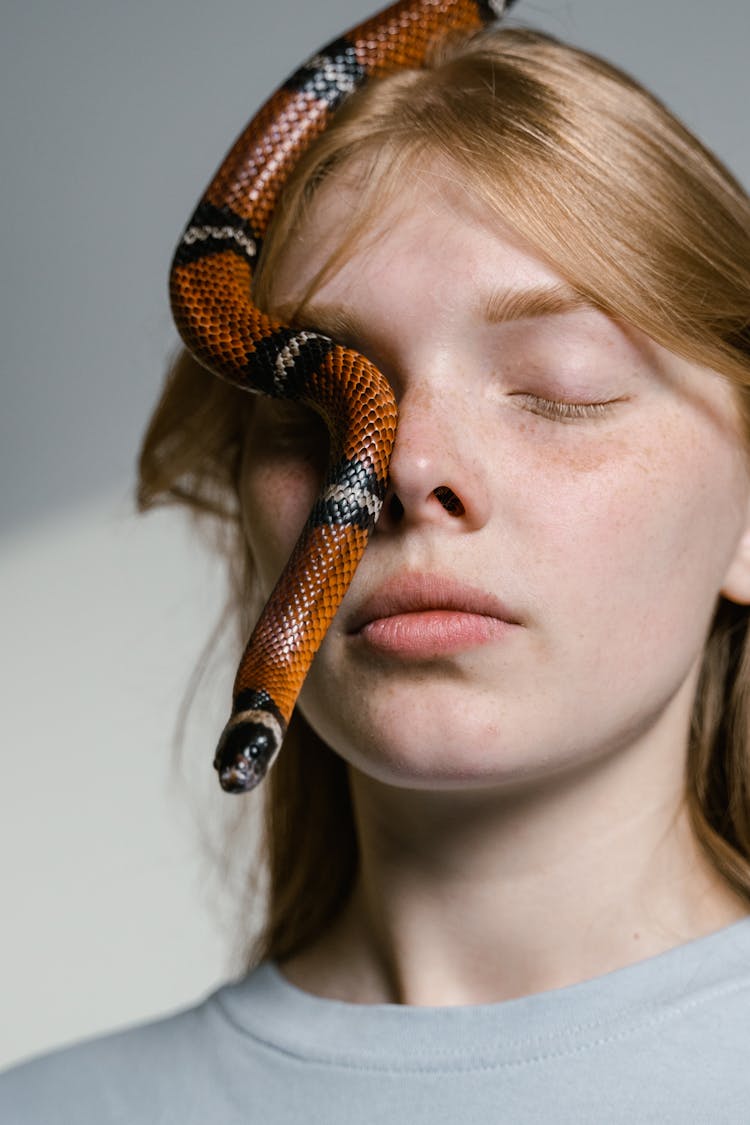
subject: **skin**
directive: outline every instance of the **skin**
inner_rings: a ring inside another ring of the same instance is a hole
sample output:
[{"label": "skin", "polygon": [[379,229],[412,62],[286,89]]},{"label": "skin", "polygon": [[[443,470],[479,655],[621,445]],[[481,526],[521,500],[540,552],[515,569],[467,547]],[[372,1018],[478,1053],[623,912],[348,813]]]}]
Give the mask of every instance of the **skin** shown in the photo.
[{"label": "skin", "polygon": [[[371,234],[316,292],[300,318],[369,356],[392,383],[400,414],[388,501],[357,574],[307,679],[300,702],[307,720],[348,764],[363,861],[354,895],[335,925],[311,948],[283,964],[289,980],[312,993],[350,1001],[440,1005],[497,1001],[587,980],[714,931],[746,915],[749,908],[722,883],[694,843],[681,802],[689,722],[701,656],[718,596],[750,602],[750,478],[732,391],[718,374],[697,367],[591,307],[491,324],[484,312],[490,294],[563,280],[530,247],[441,177],[424,174],[374,221]],[[385,578],[410,572],[440,574],[497,594],[521,624],[461,652],[415,658],[378,652],[350,631],[358,609]],[[306,518],[320,478],[322,442],[306,414],[263,400],[254,416],[243,480],[247,534],[264,592],[269,593]],[[341,171],[322,188],[274,278],[273,310],[288,314],[335,248],[357,188]],[[445,509],[433,492],[449,486],[464,508],[458,516]]]}]

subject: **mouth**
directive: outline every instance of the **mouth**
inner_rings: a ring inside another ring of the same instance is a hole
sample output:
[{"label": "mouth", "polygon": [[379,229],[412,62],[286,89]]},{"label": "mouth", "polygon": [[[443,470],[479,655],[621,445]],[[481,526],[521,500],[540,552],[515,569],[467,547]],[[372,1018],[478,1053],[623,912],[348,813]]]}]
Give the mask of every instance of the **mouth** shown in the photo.
[{"label": "mouth", "polygon": [[519,618],[494,595],[482,589],[454,581],[443,576],[410,572],[390,578],[362,603],[353,616],[348,630],[350,635],[358,638],[368,647],[392,656],[415,657],[429,657],[467,650],[503,638],[523,624]]}]

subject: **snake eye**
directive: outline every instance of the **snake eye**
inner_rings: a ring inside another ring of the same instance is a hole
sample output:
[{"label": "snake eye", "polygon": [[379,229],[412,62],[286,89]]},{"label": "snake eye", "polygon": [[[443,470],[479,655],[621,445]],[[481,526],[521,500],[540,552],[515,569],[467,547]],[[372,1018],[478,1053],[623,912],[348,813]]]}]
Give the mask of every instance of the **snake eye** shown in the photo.
[{"label": "snake eye", "polygon": [[271,739],[267,732],[263,732],[256,737],[256,741],[249,745],[244,746],[240,752],[245,758],[254,763],[261,762],[272,754]]}]

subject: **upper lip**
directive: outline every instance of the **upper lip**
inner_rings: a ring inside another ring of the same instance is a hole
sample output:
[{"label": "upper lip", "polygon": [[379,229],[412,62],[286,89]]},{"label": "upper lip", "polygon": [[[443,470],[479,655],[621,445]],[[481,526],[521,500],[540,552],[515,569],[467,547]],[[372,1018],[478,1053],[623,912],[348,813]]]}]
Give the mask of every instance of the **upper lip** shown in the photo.
[{"label": "upper lip", "polygon": [[373,620],[406,613],[433,610],[450,610],[494,617],[512,624],[520,624],[519,620],[499,598],[485,590],[465,584],[444,576],[426,573],[405,572],[390,577],[360,604],[351,619],[350,632],[355,633]]}]

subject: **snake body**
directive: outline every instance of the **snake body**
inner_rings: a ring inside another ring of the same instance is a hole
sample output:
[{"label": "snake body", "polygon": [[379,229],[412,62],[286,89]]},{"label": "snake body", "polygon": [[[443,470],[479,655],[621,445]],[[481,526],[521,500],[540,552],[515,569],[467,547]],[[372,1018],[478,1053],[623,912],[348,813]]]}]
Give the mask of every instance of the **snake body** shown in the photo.
[{"label": "snake body", "polygon": [[214,760],[222,788],[233,793],[251,789],[262,780],[278,752],[305,675],[351,581],[383,503],[397,419],[396,404],[387,381],[366,358],[318,333],[291,328],[263,314],[251,300],[253,274],[264,236],[286,178],[302,152],[323,129],[342,100],[365,80],[405,67],[420,67],[437,33],[473,31],[496,18],[508,5],[502,0],[401,0],[327,45],[299,69],[263,105],[229,151],[188,222],[174,257],[169,280],[173,316],[185,345],[204,367],[246,390],[297,401],[314,409],[324,420],[330,435],[330,458],[322,489],[292,554],[248,642],[235,679],[231,716],[219,741]]}]

